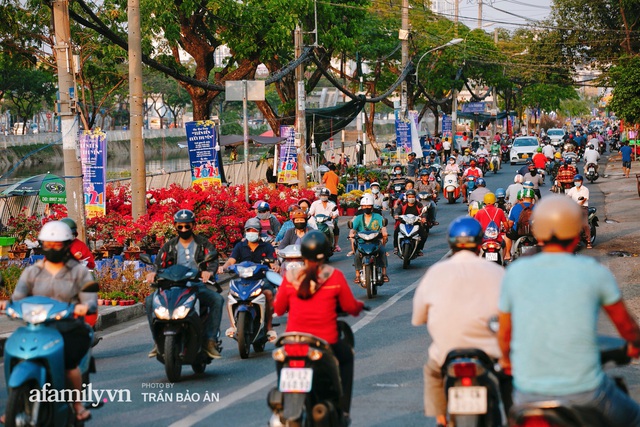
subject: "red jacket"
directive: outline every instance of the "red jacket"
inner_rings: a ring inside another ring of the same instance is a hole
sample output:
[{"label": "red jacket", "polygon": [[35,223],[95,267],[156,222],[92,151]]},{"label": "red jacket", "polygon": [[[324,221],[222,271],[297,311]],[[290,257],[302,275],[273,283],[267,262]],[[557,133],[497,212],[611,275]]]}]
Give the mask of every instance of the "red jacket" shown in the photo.
[{"label": "red jacket", "polygon": [[354,316],[359,314],[365,304],[355,299],[342,272],[328,265],[323,265],[320,269],[318,280],[319,288],[313,294],[311,298],[304,300],[297,297],[297,290],[305,269],[288,271],[277,293],[274,305],[274,310],[277,315],[281,316],[289,311],[286,332],[299,332],[308,333],[323,339],[330,344],[338,343],[337,312],[338,302],[342,310]]},{"label": "red jacket", "polygon": [[81,262],[85,260],[87,261],[87,268],[92,269],[96,267],[94,256],[86,244],[77,238],[71,243],[70,250],[75,259]]}]

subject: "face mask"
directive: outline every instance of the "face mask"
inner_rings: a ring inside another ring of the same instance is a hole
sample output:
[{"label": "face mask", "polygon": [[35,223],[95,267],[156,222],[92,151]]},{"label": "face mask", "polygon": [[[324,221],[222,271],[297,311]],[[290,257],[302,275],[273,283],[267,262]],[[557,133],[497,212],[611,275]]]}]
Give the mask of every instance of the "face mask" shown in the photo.
[{"label": "face mask", "polygon": [[363,212],[368,215],[370,215],[372,213],[373,209],[370,207],[366,208],[363,208]]},{"label": "face mask", "polygon": [[178,236],[182,239],[187,240],[192,237],[193,233],[193,231],[191,230],[186,230],[184,231],[178,231]]},{"label": "face mask", "polygon": [[449,163],[453,165],[454,163],[455,165],[455,160],[450,160]]},{"label": "face mask", "polygon": [[299,230],[302,230],[306,228],[307,224],[306,222],[301,222],[303,223],[296,222],[295,224],[294,222],[294,227]]},{"label": "face mask", "polygon": [[578,188],[582,186],[582,183],[580,182],[575,182],[575,186],[578,187]]},{"label": "face mask", "polygon": [[327,202],[329,199],[329,197],[327,196],[321,196],[320,199],[322,202]]},{"label": "face mask", "polygon": [[371,190],[373,194],[377,194],[381,191],[377,188],[372,188]]},{"label": "face mask", "polygon": [[42,252],[46,260],[55,263],[65,262],[69,255],[67,248],[64,248],[60,250],[48,249],[43,249]]},{"label": "face mask", "polygon": [[260,237],[258,232],[246,232],[245,234],[248,241],[253,243],[258,241]]},{"label": "face mask", "polygon": [[416,199],[412,197],[411,198],[407,198],[407,202],[411,204],[416,202]]},{"label": "face mask", "polygon": [[260,213],[256,216],[260,219],[265,220],[270,218],[270,212],[266,212],[264,213]]}]

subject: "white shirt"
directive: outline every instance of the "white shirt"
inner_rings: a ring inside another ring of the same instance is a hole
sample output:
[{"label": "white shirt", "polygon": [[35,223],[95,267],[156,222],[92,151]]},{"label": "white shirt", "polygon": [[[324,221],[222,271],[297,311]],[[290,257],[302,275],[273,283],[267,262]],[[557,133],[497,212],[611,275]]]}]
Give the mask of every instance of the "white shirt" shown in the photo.
[{"label": "white shirt", "polygon": [[485,148],[480,148],[476,151],[476,155],[478,156],[485,155],[487,158],[489,155],[489,151]]},{"label": "white shirt", "polygon": [[413,300],[412,325],[418,326],[426,323],[432,342],[428,350],[429,357],[442,367],[448,353],[455,348],[474,348],[481,349],[494,359],[501,356],[496,335],[488,329],[489,318],[498,315],[498,303],[502,278],[505,270],[496,264],[479,257],[471,251],[462,250],[446,260],[436,263],[426,272],[416,290]]},{"label": "white shirt", "polygon": [[597,150],[593,149],[586,149],[584,155],[585,164],[593,163],[596,164],[600,158],[600,154]]},{"label": "white shirt", "polygon": [[518,202],[517,201],[517,192],[523,189],[523,185],[520,183],[514,183],[509,186],[506,191],[506,199],[509,203],[509,204],[513,205]]},{"label": "white shirt", "polygon": [[580,206],[588,207],[589,191],[587,187],[583,185],[579,188],[575,186],[569,189],[565,194],[570,197],[577,203],[579,203],[579,198],[584,196],[585,202]]},{"label": "white shirt", "polygon": [[443,144],[443,149],[449,151],[447,150],[451,150],[452,146],[451,147],[451,142],[449,141],[444,141]]},{"label": "white shirt", "polygon": [[543,147],[543,154],[548,158],[553,158],[556,150],[554,148],[551,144],[548,144]]},{"label": "white shirt", "polygon": [[[328,216],[331,218],[337,218],[338,214],[335,203],[330,201],[326,202],[326,206],[323,206],[323,202],[320,200],[315,200],[311,205],[309,209],[309,219],[308,224],[313,228],[317,228],[316,222],[314,216],[319,214],[323,214]],[[332,229],[334,225],[333,221],[329,221],[325,223]]]}]

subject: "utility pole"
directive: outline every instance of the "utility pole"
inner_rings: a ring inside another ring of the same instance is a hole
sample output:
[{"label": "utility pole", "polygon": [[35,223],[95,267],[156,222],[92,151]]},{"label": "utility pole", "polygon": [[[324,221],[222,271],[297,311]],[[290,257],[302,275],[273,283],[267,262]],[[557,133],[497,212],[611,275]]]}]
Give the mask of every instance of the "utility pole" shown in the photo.
[{"label": "utility pole", "polygon": [[129,69],[130,115],[130,139],[131,173],[132,215],[135,220],[146,213],[146,171],[144,153],[144,142],[142,134],[142,130],[144,115],[142,79],[140,10],[140,0],[128,0],[128,25]]},{"label": "utility pole", "polygon": [[[456,148],[455,141],[455,137],[457,130],[457,91],[455,86],[452,91],[452,142],[452,147]],[[458,38],[458,31],[459,9],[459,0],[454,0],[454,32],[455,38]]]},{"label": "utility pole", "polygon": [[[409,0],[403,0],[401,18],[401,25],[402,27],[399,33],[399,38],[401,41],[401,59],[402,71],[406,68],[408,61],[408,56],[409,20]],[[400,113],[402,117],[406,117],[408,105],[408,89],[407,80],[403,79],[401,86],[401,109]]]},{"label": "utility pole", "polygon": [[[304,167],[305,163],[307,150],[306,137],[306,119],[305,115],[306,101],[306,95],[304,77],[304,67],[302,63],[296,69],[296,79],[297,83],[296,98],[296,140],[298,163],[298,178],[300,187],[306,189],[307,185],[306,172]],[[297,25],[294,33],[295,51],[295,57],[298,58],[302,55],[303,37],[301,27]]]},{"label": "utility pole", "polygon": [[[498,121],[497,117],[498,109],[497,90],[495,84],[494,84],[492,89],[493,107],[494,112],[495,110],[496,116],[492,131],[492,141],[496,134]],[[497,48],[498,42],[498,29],[494,27],[494,43]]]},{"label": "utility pole", "polygon": [[72,61],[73,56],[71,50],[68,0],[53,0],[53,10],[56,60],[58,71],[58,113],[61,119],[61,131],[62,135],[65,183],[67,198],[67,208],[68,216],[74,219],[78,226],[78,238],[85,242],[85,228],[84,195],[81,164],[77,152],[77,145],[78,123],[76,117],[76,106],[74,72]]},{"label": "utility pole", "polygon": [[483,0],[478,0],[478,24],[477,24],[479,29],[482,28],[483,14],[482,10],[483,6]]}]

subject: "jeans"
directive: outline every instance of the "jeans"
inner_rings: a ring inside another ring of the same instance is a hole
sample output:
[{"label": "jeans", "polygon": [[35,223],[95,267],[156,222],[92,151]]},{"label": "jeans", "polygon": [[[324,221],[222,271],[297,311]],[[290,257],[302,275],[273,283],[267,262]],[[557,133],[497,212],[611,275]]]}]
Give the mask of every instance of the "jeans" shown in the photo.
[{"label": "jeans", "polygon": [[556,400],[573,405],[590,407],[601,413],[607,421],[607,425],[611,427],[636,427],[640,426],[640,406],[630,397],[617,387],[614,380],[606,376],[601,384],[593,390],[584,392],[561,396],[553,396],[525,393],[515,391],[514,396],[514,403],[521,404],[541,401]]},{"label": "jeans", "polygon": [[[209,314],[204,323],[204,336],[206,341],[211,340],[216,340],[219,336],[219,331],[224,303],[224,299],[219,293],[210,290],[205,284],[201,283],[196,285],[197,291],[197,296],[202,306],[209,308]],[[152,327],[153,317],[153,293],[145,299],[145,304],[147,316],[150,328]]]}]

